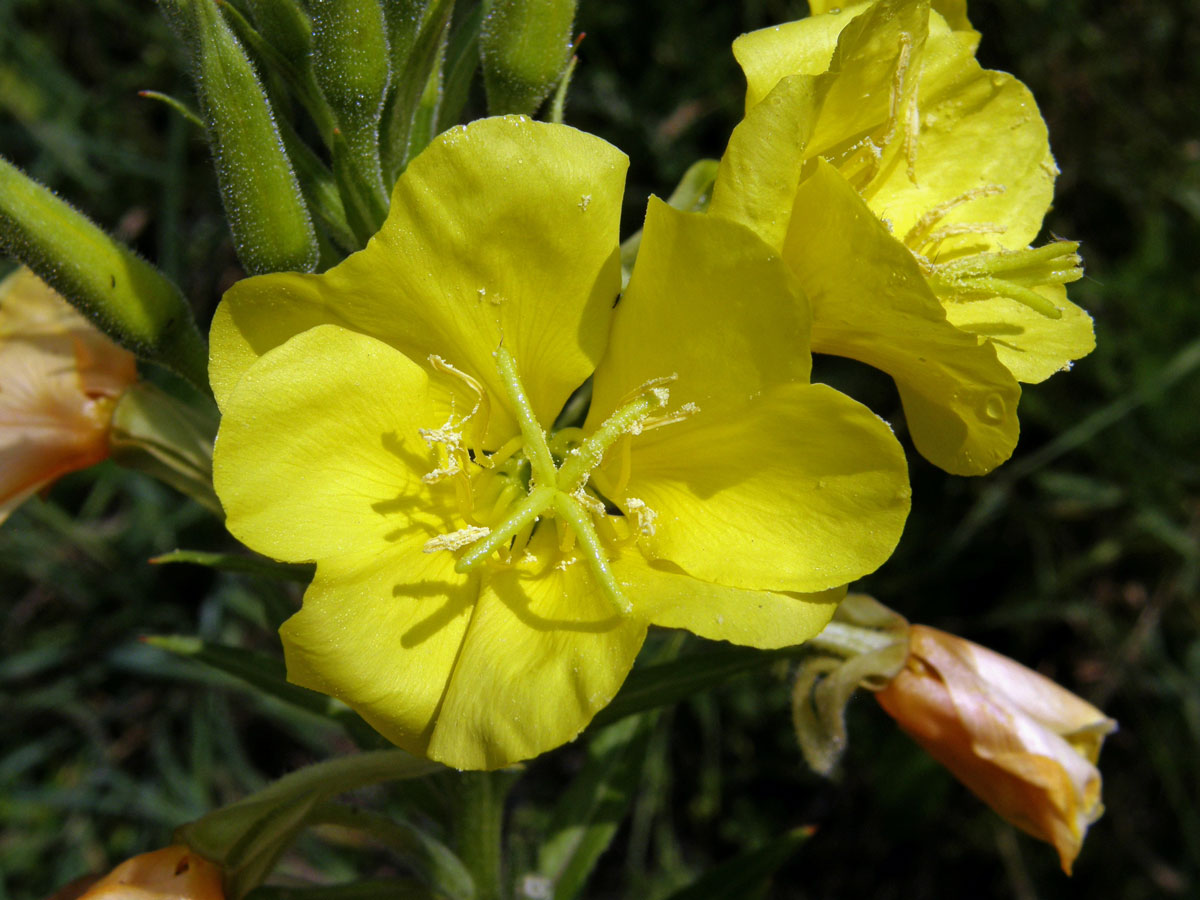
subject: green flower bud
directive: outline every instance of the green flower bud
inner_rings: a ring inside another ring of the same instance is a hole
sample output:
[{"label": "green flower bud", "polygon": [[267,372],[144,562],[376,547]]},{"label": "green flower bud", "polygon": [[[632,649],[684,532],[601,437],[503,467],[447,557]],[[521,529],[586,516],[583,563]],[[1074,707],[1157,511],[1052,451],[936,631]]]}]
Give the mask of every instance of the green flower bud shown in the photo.
[{"label": "green flower bud", "polygon": [[489,113],[494,115],[513,114],[532,115],[546,98],[562,74],[568,60],[572,28],[577,4],[574,0],[493,0],[484,21],[480,37],[480,48]]},{"label": "green flower bud", "polygon": [[392,71],[392,81],[385,105],[381,139],[381,154],[386,180],[392,184],[410,159],[421,151],[435,133],[442,97],[442,67],[444,63],[444,46],[454,6],[453,0],[382,0],[388,32]]},{"label": "green flower bud", "polygon": [[207,350],[188,307],[178,288],[157,269],[111,238],[74,208],[0,157],[0,248],[29,266],[34,272],[93,320],[105,333],[137,355],[172,369],[207,391]]},{"label": "green flower bud", "polygon": [[317,262],[317,242],[313,224],[268,101],[255,70],[213,0],[160,0],[160,5],[189,47],[193,60],[193,75],[207,127],[221,193],[240,262],[253,274],[284,270],[311,270]]},{"label": "green flower bud", "polygon": [[334,173],[340,187],[349,222],[363,244],[378,228],[387,212],[388,192],[384,182],[379,151],[379,128],[390,77],[389,51],[382,8],[377,0],[314,0],[309,4],[313,25],[313,65],[318,84],[337,120],[338,130],[332,145]]}]

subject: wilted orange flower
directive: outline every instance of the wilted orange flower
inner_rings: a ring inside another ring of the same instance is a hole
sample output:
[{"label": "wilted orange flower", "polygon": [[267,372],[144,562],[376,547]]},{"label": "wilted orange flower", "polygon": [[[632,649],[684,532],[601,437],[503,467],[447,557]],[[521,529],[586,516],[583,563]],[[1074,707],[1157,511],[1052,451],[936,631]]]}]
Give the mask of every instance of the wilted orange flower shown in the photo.
[{"label": "wilted orange flower", "polygon": [[116,399],[137,379],[135,357],[109,340],[29,269],[20,268],[0,282],[0,523],[25,499],[63,475],[99,462],[109,456],[108,429]]},{"label": "wilted orange flower", "polygon": [[78,900],[224,900],[221,871],[218,867],[193,852],[186,845],[176,845],[137,856],[125,861],[93,885]]},{"label": "wilted orange flower", "polygon": [[1104,737],[1117,727],[1102,712],[1050,680],[1008,658],[973,643],[929,627],[915,625],[910,627],[910,655],[906,666],[876,697],[883,708],[932,756],[1005,819],[1035,837],[1053,845],[1067,874],[1080,850],[1088,826],[1102,815],[1101,778],[1096,763]]}]

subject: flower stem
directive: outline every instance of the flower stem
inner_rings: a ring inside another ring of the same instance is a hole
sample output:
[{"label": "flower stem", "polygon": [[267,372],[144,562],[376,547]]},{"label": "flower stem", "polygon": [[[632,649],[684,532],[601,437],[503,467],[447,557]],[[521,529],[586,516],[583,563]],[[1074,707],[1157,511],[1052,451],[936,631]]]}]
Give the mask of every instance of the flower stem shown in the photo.
[{"label": "flower stem", "polygon": [[509,787],[514,779],[511,774],[502,772],[463,772],[458,780],[457,807],[455,818],[457,828],[456,851],[470,873],[475,885],[475,900],[499,900],[503,896],[501,856],[503,809]]}]

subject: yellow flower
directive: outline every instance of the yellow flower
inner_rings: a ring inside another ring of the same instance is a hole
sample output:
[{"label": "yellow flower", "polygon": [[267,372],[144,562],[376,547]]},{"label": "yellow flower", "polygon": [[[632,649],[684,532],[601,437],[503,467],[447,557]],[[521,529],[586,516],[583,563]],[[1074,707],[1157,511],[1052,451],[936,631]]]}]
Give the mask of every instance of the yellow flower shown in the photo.
[{"label": "yellow flower", "polygon": [[64,474],[96,464],[109,456],[108,431],[115,401],[137,378],[134,356],[112,343],[30,270],[21,267],[0,282],[0,523],[23,501]]},{"label": "yellow flower", "polygon": [[78,900],[225,900],[220,869],[181,844],[170,847],[137,856],[125,861],[90,887]]},{"label": "yellow flower", "polygon": [[733,46],[748,81],[746,117],[733,134],[714,189],[712,212],[744,222],[781,250],[814,303],[813,350],[857,358],[889,373],[897,382],[915,445],[930,461],[955,474],[982,474],[1009,458],[1017,439],[1019,382],[1039,382],[1094,348],[1090,317],[1066,298],[1064,284],[1081,276],[1075,242],[1059,241],[1031,249],[1051,199],[1056,168],[1049,150],[1046,128],[1027,89],[1011,75],[982,69],[973,58],[979,35],[970,29],[963,2],[930,3],[925,0],[882,0],[833,8],[816,2],[813,17],[742,36]]},{"label": "yellow flower", "polygon": [[968,641],[923,625],[910,628],[910,655],[905,668],[876,697],[882,707],[937,761],[1010,823],[1056,848],[1064,871],[1069,874],[1089,825],[1102,815],[1101,778],[1096,764],[1103,739],[1117,726],[1100,711],[1048,679],[1003,656]]},{"label": "yellow flower", "polygon": [[[215,453],[215,483],[234,535],[279,560],[316,560],[318,570],[300,611],[281,630],[290,680],[344,700],[397,745],[459,768],[493,768],[534,755],[573,738],[621,685],[651,623],[763,648],[799,643],[824,627],[847,582],[877,567],[895,547],[909,504],[903,455],[886,425],[856,402],[809,380],[808,313],[790,275],[767,246],[742,226],[651,204],[637,267],[619,305],[618,223],[626,160],[613,146],[567,127],[501,117],[445,133],[412,163],[397,184],[387,222],[365,249],[323,275],[274,274],[242,281],[227,293],[213,321],[211,378],[223,415]],[[577,428],[567,401],[593,375],[587,419]]]}]

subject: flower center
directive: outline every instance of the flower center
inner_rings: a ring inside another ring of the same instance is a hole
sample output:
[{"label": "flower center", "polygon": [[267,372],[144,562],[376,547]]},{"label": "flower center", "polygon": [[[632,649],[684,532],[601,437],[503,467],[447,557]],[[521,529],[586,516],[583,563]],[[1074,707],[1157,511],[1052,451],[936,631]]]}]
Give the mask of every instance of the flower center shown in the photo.
[{"label": "flower center", "polygon": [[[635,396],[620,407],[589,435],[578,428],[565,428],[548,437],[535,416],[511,353],[502,346],[494,354],[506,397],[521,433],[490,454],[482,449],[490,405],[484,388],[478,381],[435,356],[429,360],[435,369],[465,381],[478,398],[474,409],[456,422],[453,418],[439,429],[421,430],[427,443],[442,450],[440,465],[424,477],[427,483],[453,479],[459,510],[470,524],[459,530],[433,538],[425,544],[425,552],[462,551],[454,568],[461,573],[473,571],[495,556],[505,563],[523,552],[539,520],[554,518],[559,526],[559,549],[566,553],[577,548],[601,590],[619,612],[626,615],[632,608],[610,569],[606,545],[637,541],[639,536],[654,533],[654,512],[636,498],[626,498],[626,535],[620,534],[603,496],[589,483],[591,474],[616,444],[624,455],[617,489],[628,481],[628,440],[646,429],[676,422],[698,410],[689,403],[673,414],[664,415],[669,399],[668,385],[676,376],[652,380],[639,388]],[[479,511],[481,499],[490,510]],[[468,448],[468,430],[474,435]]]}]

